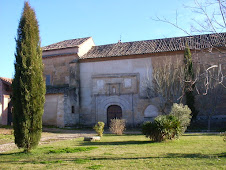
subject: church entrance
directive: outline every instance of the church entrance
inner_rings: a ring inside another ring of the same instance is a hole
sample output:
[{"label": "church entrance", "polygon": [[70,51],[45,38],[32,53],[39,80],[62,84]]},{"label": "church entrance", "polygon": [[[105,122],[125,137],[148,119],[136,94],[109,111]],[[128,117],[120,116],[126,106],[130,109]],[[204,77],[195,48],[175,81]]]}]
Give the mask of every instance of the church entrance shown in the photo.
[{"label": "church entrance", "polygon": [[107,112],[107,124],[109,127],[111,119],[117,118],[120,119],[122,118],[122,110],[120,106],[116,105],[112,105],[108,107]]}]

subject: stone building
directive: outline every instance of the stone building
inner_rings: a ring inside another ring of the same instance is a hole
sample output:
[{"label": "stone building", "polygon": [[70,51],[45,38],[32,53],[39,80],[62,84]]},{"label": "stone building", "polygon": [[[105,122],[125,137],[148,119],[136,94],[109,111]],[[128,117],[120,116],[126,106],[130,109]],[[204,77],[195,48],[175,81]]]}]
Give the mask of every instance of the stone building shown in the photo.
[{"label": "stone building", "polygon": [[8,78],[0,77],[0,124],[5,125],[11,125],[12,121],[12,112],[11,107],[12,109],[11,98],[10,96],[12,92],[11,86],[12,82],[12,79]]},{"label": "stone building", "polygon": [[[61,127],[68,126],[73,126],[79,124],[90,126],[94,124],[98,121],[102,121],[108,124],[111,119],[116,117],[126,119],[127,125],[135,126],[142,123],[147,120],[151,120],[158,115],[161,114],[158,110],[158,98],[147,99],[145,89],[143,83],[148,75],[152,75],[152,66],[167,59],[183,59],[185,44],[187,43],[192,52],[194,58],[204,57],[206,62],[214,61],[216,57],[222,54],[218,51],[214,49],[210,52],[203,53],[203,50],[208,50],[210,46],[216,46],[225,51],[225,33],[221,34],[222,39],[218,38],[215,34],[211,34],[192,36],[171,38],[129,42],[120,42],[113,44],[95,46],[92,37],[82,38],[63,41],[43,47],[43,52],[44,74],[47,86],[46,101],[44,110],[43,121],[44,125],[53,125]],[[225,115],[225,107],[220,111]]]}]

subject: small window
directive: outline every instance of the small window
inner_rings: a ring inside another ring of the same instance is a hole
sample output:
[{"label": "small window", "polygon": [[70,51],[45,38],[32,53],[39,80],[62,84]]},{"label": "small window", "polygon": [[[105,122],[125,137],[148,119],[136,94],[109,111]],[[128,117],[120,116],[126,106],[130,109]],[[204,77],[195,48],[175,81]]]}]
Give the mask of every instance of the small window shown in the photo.
[{"label": "small window", "polygon": [[50,75],[46,75],[46,85],[51,85],[51,80]]},{"label": "small window", "polygon": [[74,106],[71,107],[71,112],[74,113],[75,113],[74,108]]}]

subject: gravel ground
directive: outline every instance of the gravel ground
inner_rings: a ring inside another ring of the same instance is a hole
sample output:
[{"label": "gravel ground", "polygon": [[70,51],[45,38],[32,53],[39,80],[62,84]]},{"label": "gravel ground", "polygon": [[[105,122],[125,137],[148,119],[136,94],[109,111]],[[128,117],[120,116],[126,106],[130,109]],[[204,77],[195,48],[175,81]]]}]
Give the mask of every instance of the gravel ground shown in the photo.
[{"label": "gravel ground", "polygon": [[[42,135],[42,137],[40,141],[40,145],[46,144],[54,142],[61,140],[68,140],[76,138],[83,137],[87,136],[87,137],[91,136],[95,136],[96,134],[92,131],[86,131],[72,130],[68,130],[56,129],[52,128],[50,129],[45,129],[43,130],[47,131],[51,133],[44,133],[44,135]],[[11,142],[12,143],[1,144],[0,147],[0,153],[6,152],[17,148],[15,144]]]}]

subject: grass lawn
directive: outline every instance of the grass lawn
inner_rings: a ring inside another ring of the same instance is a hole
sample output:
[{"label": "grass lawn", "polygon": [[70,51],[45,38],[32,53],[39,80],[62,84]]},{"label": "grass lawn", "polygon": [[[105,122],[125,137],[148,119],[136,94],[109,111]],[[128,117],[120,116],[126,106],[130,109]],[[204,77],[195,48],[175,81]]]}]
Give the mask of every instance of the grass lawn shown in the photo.
[{"label": "grass lawn", "polygon": [[22,153],[21,150],[16,150],[0,154],[0,169],[226,169],[226,144],[221,136],[208,134],[186,134],[179,139],[181,140],[176,140],[159,143],[152,143],[142,135],[124,135],[120,136],[110,135],[104,135],[99,142],[84,142],[82,138],[75,139],[71,140],[61,141],[39,146],[29,154]]},{"label": "grass lawn", "polygon": [[6,128],[2,128],[0,125],[0,146],[2,144],[9,143],[14,141],[14,138],[12,134],[13,134],[12,129]]},{"label": "grass lawn", "polygon": [[13,135],[4,134],[0,134],[0,146],[2,144],[9,143],[14,141],[14,139]]}]

